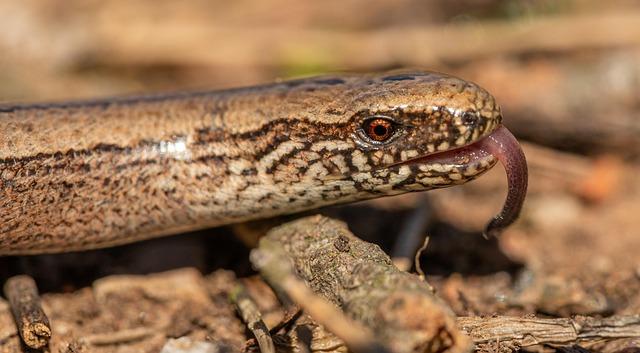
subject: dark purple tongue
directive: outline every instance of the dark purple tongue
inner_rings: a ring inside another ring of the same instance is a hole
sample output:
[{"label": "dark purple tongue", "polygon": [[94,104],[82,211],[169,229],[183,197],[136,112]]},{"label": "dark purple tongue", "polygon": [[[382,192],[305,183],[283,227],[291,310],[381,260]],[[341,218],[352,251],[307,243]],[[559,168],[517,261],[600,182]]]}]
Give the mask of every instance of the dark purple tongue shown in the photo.
[{"label": "dark purple tongue", "polygon": [[518,217],[522,208],[527,191],[528,179],[528,173],[525,155],[515,137],[503,126],[501,126],[479,143],[478,148],[487,152],[494,156],[501,162],[505,169],[508,182],[508,193],[502,209],[487,225],[484,232],[485,236],[498,236],[502,230],[514,222]]}]

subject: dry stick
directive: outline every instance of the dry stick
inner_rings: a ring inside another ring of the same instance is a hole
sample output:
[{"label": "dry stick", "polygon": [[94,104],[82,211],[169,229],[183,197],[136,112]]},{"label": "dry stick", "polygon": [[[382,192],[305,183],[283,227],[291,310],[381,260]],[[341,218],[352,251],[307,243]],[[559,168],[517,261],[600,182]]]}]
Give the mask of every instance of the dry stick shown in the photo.
[{"label": "dry stick", "polygon": [[410,270],[411,264],[411,259],[414,258],[416,251],[426,231],[431,218],[431,209],[428,197],[423,195],[416,206],[408,216],[406,221],[405,221],[391,252],[391,256],[395,265],[401,270],[406,271]]},{"label": "dry stick", "polygon": [[[427,247],[429,243],[430,238],[428,236],[424,238],[424,240],[423,245],[418,249],[414,256],[414,265],[418,274],[419,278],[424,281],[426,281],[426,275],[424,271],[420,262],[420,258]],[[429,287],[433,293],[434,289],[430,284]]]},{"label": "dry stick", "polygon": [[[378,340],[395,352],[462,352],[470,349],[470,341],[456,328],[455,317],[449,308],[432,293],[428,285],[417,277],[395,268],[389,258],[378,246],[362,241],[349,232],[345,224],[322,216],[313,216],[294,221],[273,229],[261,240],[259,248],[252,255],[252,261],[272,285],[280,287],[314,319],[346,342],[352,349],[372,341],[361,330],[353,328],[363,325],[372,331]],[[335,317],[343,317],[336,305],[341,306],[347,316],[359,324],[342,319],[341,328],[337,326]],[[315,296],[314,292],[331,301],[333,305]],[[295,271],[307,285],[297,278],[291,268],[292,262]]]},{"label": "dry stick", "polygon": [[302,310],[296,305],[289,305],[291,306],[285,309],[284,316],[280,322],[270,329],[270,334],[275,334],[284,329],[288,330],[302,314]]},{"label": "dry stick", "polygon": [[81,341],[92,346],[100,346],[122,344],[141,340],[158,333],[159,331],[157,327],[153,328],[145,327],[140,327],[138,328],[126,329],[118,331],[112,332],[88,335],[82,338]]},{"label": "dry stick", "polygon": [[286,294],[317,322],[323,325],[330,331],[334,333],[346,343],[354,352],[367,353],[377,353],[388,352],[385,348],[375,342],[374,338],[367,329],[360,324],[344,316],[340,310],[325,299],[316,295],[300,280],[296,276],[292,268],[286,253],[276,242],[272,242],[262,239],[259,250],[254,250],[251,255],[251,261],[272,286],[276,288],[278,292]]},{"label": "dry stick", "polygon": [[312,345],[313,334],[311,330],[310,330],[308,326],[300,325],[295,328],[295,334],[298,339],[296,340],[298,352],[301,353],[311,353],[310,348]]},{"label": "dry stick", "polygon": [[24,343],[30,348],[39,349],[47,345],[51,337],[51,329],[49,321],[41,306],[40,299],[35,282],[31,277],[24,275],[19,275],[11,278],[5,283],[4,290],[5,295],[8,300],[21,337]]},{"label": "dry stick", "polygon": [[488,318],[476,317],[458,317],[458,326],[470,336],[476,345],[489,344],[499,342],[517,347],[525,347],[537,345],[557,345],[578,344],[582,345],[598,343],[608,340],[628,338],[640,338],[640,315],[633,315],[599,319],[590,317],[579,316],[572,319],[561,318],[557,319],[505,317],[492,317]]},{"label": "dry stick", "polygon": [[308,315],[302,315],[292,324],[296,325],[289,329],[277,334],[272,333],[276,347],[278,352],[298,353],[344,353],[350,351],[342,340],[315,321]]},{"label": "dry stick", "polygon": [[264,322],[263,322],[261,314],[256,304],[248,294],[244,286],[238,283],[230,294],[230,299],[236,306],[243,320],[254,335],[262,353],[275,353],[275,347],[268,328]]}]

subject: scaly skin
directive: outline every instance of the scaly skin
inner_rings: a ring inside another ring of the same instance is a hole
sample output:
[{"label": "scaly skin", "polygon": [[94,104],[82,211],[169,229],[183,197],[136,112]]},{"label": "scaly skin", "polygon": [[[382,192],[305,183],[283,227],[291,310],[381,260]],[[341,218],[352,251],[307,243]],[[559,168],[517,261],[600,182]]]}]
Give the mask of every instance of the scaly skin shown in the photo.
[{"label": "scaly skin", "polygon": [[[431,73],[397,75],[322,77],[233,90],[42,105],[0,106],[0,255],[57,252],[104,247],[159,236],[387,195],[445,187],[470,181],[497,163],[493,155],[459,156],[439,161],[412,159],[468,145],[484,137],[500,126],[501,116],[493,97],[477,85],[449,76]],[[370,116],[385,116],[394,123],[394,134],[387,142],[375,143],[361,126]]]}]

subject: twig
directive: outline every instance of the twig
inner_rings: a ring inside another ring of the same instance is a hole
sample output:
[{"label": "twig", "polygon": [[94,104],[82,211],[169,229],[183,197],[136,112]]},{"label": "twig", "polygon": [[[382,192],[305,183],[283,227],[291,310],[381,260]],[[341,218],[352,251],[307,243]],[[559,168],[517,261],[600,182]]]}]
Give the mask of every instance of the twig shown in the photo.
[{"label": "twig", "polygon": [[280,322],[270,329],[270,334],[275,334],[282,330],[289,330],[290,328],[300,316],[302,314],[302,310],[296,305],[292,305],[286,309],[283,319]]},{"label": "twig", "polygon": [[[430,238],[428,236],[424,238],[424,240],[423,245],[418,249],[414,256],[414,265],[418,274],[420,279],[424,281],[426,280],[426,276],[424,270],[423,272],[422,266],[420,262],[420,258],[423,253],[426,249],[429,243]],[[434,288],[429,285],[430,288],[433,292]]]},{"label": "twig", "polygon": [[319,323],[338,336],[355,352],[380,353],[388,351],[379,345],[367,329],[359,323],[347,318],[340,310],[325,299],[315,294],[301,281],[295,275],[286,253],[277,242],[270,241],[263,238],[260,243],[260,249],[252,252],[251,259],[253,263],[272,286],[276,287],[278,291],[287,295]]},{"label": "twig", "polygon": [[[341,338],[352,348],[353,338],[344,332],[353,332],[357,344],[365,344],[368,338],[353,327],[364,325],[372,331],[377,339],[395,352],[453,352],[466,351],[470,346],[468,339],[457,330],[453,313],[441,300],[434,296],[427,284],[415,276],[396,269],[387,255],[378,246],[362,241],[349,232],[345,224],[325,217],[313,216],[294,221],[274,229],[261,240],[259,249],[252,254],[252,261],[272,285],[286,288],[286,292],[295,301],[314,319]],[[336,327],[336,318],[344,315],[333,305],[339,305],[352,320],[345,320],[342,327]],[[332,305],[314,295],[313,291],[331,301]],[[290,264],[306,284],[293,274]]]},{"label": "twig", "polygon": [[391,252],[391,256],[395,265],[401,270],[408,271],[411,265],[411,258],[415,256],[416,249],[419,245],[421,239],[426,231],[431,218],[430,205],[429,200],[427,196],[422,196],[416,206],[408,216],[399,234]]},{"label": "twig", "polygon": [[[503,316],[493,317],[458,317],[458,326],[461,330],[470,336],[478,351],[485,352],[495,352],[517,351],[521,348],[535,346],[568,347],[594,347],[597,351],[622,352],[625,346],[629,344],[625,339],[634,338],[640,342],[640,316],[624,316],[601,319],[581,316],[573,319],[552,319],[507,317]],[[336,353],[344,351],[343,346],[334,340],[334,345],[322,352]],[[623,346],[615,346],[619,341]]]},{"label": "twig", "polygon": [[296,340],[299,353],[311,353],[310,351],[311,343],[312,345],[313,334],[309,327],[304,325],[296,326],[296,335],[298,339]]},{"label": "twig", "polygon": [[335,335],[327,330],[316,322],[308,315],[303,315],[296,320],[293,329],[273,336],[276,347],[278,352],[299,353],[345,353],[350,351],[343,341]]},{"label": "twig", "polygon": [[563,318],[554,319],[506,317],[502,316],[486,318],[480,317],[458,317],[458,327],[470,336],[476,345],[487,344],[498,341],[507,344],[519,347],[525,347],[537,345],[571,345],[576,344],[585,345],[597,343],[608,340],[628,338],[640,338],[640,315],[633,315],[599,319],[591,317],[578,316],[573,319]]},{"label": "twig", "polygon": [[242,284],[237,284],[233,291],[230,294],[230,299],[236,306],[242,318],[255,337],[262,353],[275,353],[275,347],[268,328],[264,322],[263,322],[261,314],[257,306],[250,296],[247,294],[246,290]]},{"label": "twig", "polygon": [[10,278],[5,284],[4,292],[10,304],[14,318],[16,322],[20,336],[25,344],[30,348],[39,349],[47,345],[51,337],[51,329],[49,321],[41,306],[40,298],[38,292],[35,282],[31,277],[25,275],[21,275]]},{"label": "twig", "polygon": [[80,339],[84,342],[90,345],[99,346],[121,344],[140,340],[157,333],[160,332],[157,328],[140,327],[136,328],[128,329],[112,332],[89,335]]}]

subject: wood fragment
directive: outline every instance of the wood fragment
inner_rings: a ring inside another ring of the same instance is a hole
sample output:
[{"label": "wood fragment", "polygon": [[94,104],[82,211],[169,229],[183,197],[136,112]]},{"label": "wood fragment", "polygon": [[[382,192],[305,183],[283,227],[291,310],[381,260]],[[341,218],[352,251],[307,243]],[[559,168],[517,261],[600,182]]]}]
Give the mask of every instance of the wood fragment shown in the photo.
[{"label": "wood fragment", "polygon": [[271,285],[275,287],[276,291],[285,294],[296,303],[319,323],[325,326],[343,340],[354,352],[367,353],[376,353],[389,352],[377,342],[367,328],[345,316],[338,308],[324,298],[317,295],[307,287],[305,283],[297,278],[284,250],[275,242],[261,241],[260,250],[252,252],[251,257],[252,261]]},{"label": "wood fragment", "polygon": [[[331,327],[342,314],[335,306],[340,306],[351,320],[370,329],[378,340],[395,352],[462,352],[470,349],[470,342],[456,327],[454,315],[448,307],[432,293],[428,285],[416,276],[401,271],[394,267],[390,259],[378,246],[362,241],[349,232],[344,223],[320,216],[312,216],[288,223],[272,230],[261,240],[259,248],[252,255],[252,261],[270,283],[281,287],[315,320],[344,340],[351,349],[353,342],[343,333],[354,329],[353,323],[341,328]],[[367,343],[365,336],[354,333],[361,344]],[[330,301],[333,305],[318,299],[313,292]],[[291,273],[291,264],[303,282]]]},{"label": "wood fragment", "polygon": [[[290,329],[281,333],[273,334],[274,343],[278,353],[346,353],[350,351],[342,340],[319,324],[312,319],[309,315],[303,315],[298,318]],[[252,353],[256,350],[249,347],[244,352]]]},{"label": "wood fragment", "polygon": [[49,320],[41,306],[41,302],[35,281],[31,277],[24,275],[19,275],[8,279],[5,284],[4,291],[5,295],[9,302],[20,336],[25,344],[30,348],[39,349],[44,347],[48,344],[51,337],[51,329]]},{"label": "wood fragment", "polygon": [[93,346],[100,346],[121,344],[141,340],[151,336],[156,333],[161,332],[160,328],[139,327],[139,328],[128,329],[112,332],[89,335],[82,339],[83,342]]},{"label": "wood fragment", "polygon": [[502,344],[517,347],[526,347],[540,345],[577,345],[586,346],[604,341],[628,338],[640,338],[640,315],[603,318],[601,319],[592,317],[578,316],[572,319],[566,318],[549,319],[543,318],[525,318],[498,316],[494,317],[458,317],[459,328],[471,337],[476,346],[498,342]]},{"label": "wood fragment", "polygon": [[[621,352],[630,347],[635,347],[640,341],[640,315],[612,317],[603,319],[583,316],[579,316],[573,319],[560,318],[554,319],[498,316],[492,317],[458,317],[458,327],[473,340],[477,352],[511,352],[518,351],[522,348],[537,346],[566,347],[576,349],[576,347],[587,347],[595,351],[604,352]],[[343,343],[333,338],[331,346],[324,346],[322,350],[312,350],[312,352],[338,353],[347,350]],[[285,351],[299,353],[289,347],[283,347]]]},{"label": "wood fragment", "polygon": [[432,212],[428,197],[422,194],[415,207],[408,216],[398,236],[391,253],[392,259],[397,268],[403,271],[409,271],[412,264],[412,259],[415,259],[416,249],[418,249],[420,242],[423,238],[431,219]]},{"label": "wood fragment", "polygon": [[313,336],[313,332],[306,326],[300,325],[295,328],[297,338],[297,348],[300,353],[311,353],[311,349]]},{"label": "wood fragment", "polygon": [[262,319],[262,316],[256,304],[246,291],[243,285],[237,284],[233,291],[230,294],[230,300],[235,305],[243,320],[256,339],[262,353],[275,353],[275,347],[268,328]]},{"label": "wood fragment", "polygon": [[270,334],[274,334],[282,330],[288,330],[300,316],[302,314],[302,310],[297,305],[293,305],[286,309],[284,316],[280,322],[276,325],[270,329]]},{"label": "wood fragment", "polygon": [[[414,265],[420,279],[426,282],[426,275],[423,269],[422,270],[422,265],[420,261],[420,259],[423,253],[426,249],[429,243],[430,238],[428,236],[424,238],[423,244],[417,251],[414,256]],[[434,289],[430,284],[429,287],[433,293]]]},{"label": "wood fragment", "polygon": [[234,352],[233,348],[221,342],[210,342],[194,340],[188,337],[180,337],[182,338],[168,340],[163,347],[160,353],[215,353]]}]

